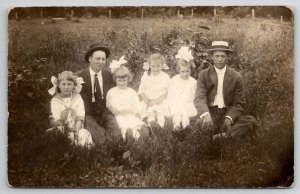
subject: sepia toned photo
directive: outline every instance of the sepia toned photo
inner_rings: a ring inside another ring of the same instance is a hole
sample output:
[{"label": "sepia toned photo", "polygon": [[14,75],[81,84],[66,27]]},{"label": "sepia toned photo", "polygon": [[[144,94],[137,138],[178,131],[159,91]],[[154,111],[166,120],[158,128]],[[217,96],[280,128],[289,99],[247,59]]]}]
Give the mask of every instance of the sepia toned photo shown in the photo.
[{"label": "sepia toned photo", "polygon": [[8,164],[7,174],[9,187],[41,188],[291,188],[294,182],[294,12],[292,7],[286,6],[114,6],[110,7],[13,7],[8,12]]}]

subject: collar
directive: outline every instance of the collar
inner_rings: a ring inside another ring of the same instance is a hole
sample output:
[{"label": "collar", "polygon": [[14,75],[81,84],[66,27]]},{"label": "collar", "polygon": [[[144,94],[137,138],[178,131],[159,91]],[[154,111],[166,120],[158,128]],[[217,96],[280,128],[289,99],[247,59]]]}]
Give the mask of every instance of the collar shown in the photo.
[{"label": "collar", "polygon": [[226,69],[227,64],[226,66],[225,64],[225,67],[223,69],[219,69],[214,66],[215,69],[217,74],[223,74],[224,76]]},{"label": "collar", "polygon": [[102,75],[102,70],[101,70],[97,73],[92,70],[90,66],[89,69],[89,71],[92,78],[96,73],[98,76]]},{"label": "collar", "polygon": [[[62,97],[58,94],[57,94],[53,97],[53,101],[54,100],[62,104],[64,104],[64,101]],[[78,99],[80,95],[76,94],[77,93],[72,93],[72,96],[68,98],[72,99],[70,100],[70,104],[72,104],[76,99],[77,101],[77,97]]]}]

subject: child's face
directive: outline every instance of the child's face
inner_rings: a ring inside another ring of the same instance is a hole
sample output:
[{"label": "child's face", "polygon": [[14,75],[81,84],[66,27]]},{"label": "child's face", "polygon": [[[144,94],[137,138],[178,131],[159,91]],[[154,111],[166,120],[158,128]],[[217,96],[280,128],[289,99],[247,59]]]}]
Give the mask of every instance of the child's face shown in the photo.
[{"label": "child's face", "polygon": [[185,80],[189,79],[191,72],[190,67],[186,66],[188,67],[182,66],[180,66],[179,73],[180,73],[180,77]]},{"label": "child's face", "polygon": [[124,77],[124,78],[117,77],[116,80],[117,87],[119,87],[121,89],[125,89],[127,87],[128,81],[128,77]]},{"label": "child's face", "polygon": [[162,60],[151,60],[150,64],[151,72],[155,73],[159,73],[162,69],[163,65],[161,61]]},{"label": "child's face", "polygon": [[65,80],[61,80],[58,86],[60,89],[62,95],[65,96],[70,96],[75,86],[73,81]]}]

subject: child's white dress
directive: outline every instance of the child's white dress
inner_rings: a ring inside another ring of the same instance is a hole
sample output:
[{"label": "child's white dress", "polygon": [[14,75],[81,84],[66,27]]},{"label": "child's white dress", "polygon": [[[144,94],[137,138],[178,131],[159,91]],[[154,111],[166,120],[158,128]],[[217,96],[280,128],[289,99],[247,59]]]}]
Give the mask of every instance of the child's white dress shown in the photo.
[{"label": "child's white dress", "polygon": [[[67,130],[66,128],[72,129],[74,127],[76,120],[80,120],[84,121],[85,116],[85,112],[84,103],[82,99],[80,94],[76,94],[70,98],[62,98],[58,95],[54,96],[51,100],[50,105],[51,103],[51,117],[53,118],[55,122],[59,120],[61,120],[65,125],[65,130]],[[91,135],[89,131],[83,128],[81,128],[78,132],[78,140],[75,140],[74,136],[74,132],[68,131],[68,136],[76,145],[85,146],[89,147],[93,145],[93,143]]]},{"label": "child's white dress", "polygon": [[[151,100],[155,100],[162,96],[163,95],[167,95],[169,86],[170,79],[169,75],[164,72],[161,71],[158,75],[149,75],[145,71],[142,77],[138,93],[140,94],[144,94],[147,98]],[[169,109],[168,105],[167,98],[160,104],[149,106],[143,101],[141,102],[142,110],[142,118],[148,117],[148,122],[155,121],[156,119],[158,123],[162,128],[164,125],[165,117],[170,115],[169,114]]]},{"label": "child's white dress", "polygon": [[123,114],[119,113],[120,114],[115,114],[115,117],[121,130],[121,133],[124,140],[125,140],[126,136],[126,130],[131,129],[133,133],[133,137],[137,140],[140,136],[139,130],[142,125],[146,125],[136,116],[136,114],[140,114],[140,109],[141,111],[140,101],[136,92],[132,89],[128,87],[124,89],[121,89],[117,87],[114,87],[109,90],[107,94],[106,103],[108,108],[113,108],[116,112],[120,112],[126,110],[128,110],[132,112],[132,113]]},{"label": "child's white dress", "polygon": [[168,93],[168,101],[169,105],[170,113],[173,119],[174,128],[175,128],[179,127],[181,122],[183,128],[185,128],[189,123],[189,117],[197,116],[197,112],[193,102],[194,101],[195,93],[197,82],[194,78],[190,77],[186,80],[182,79],[179,74],[173,77],[170,82],[170,85]]}]

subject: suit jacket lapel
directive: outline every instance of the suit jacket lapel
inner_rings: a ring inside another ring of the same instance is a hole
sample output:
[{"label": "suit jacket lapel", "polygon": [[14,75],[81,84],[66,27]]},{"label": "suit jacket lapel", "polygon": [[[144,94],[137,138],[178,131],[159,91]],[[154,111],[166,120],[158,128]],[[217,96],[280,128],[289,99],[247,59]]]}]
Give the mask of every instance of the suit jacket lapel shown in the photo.
[{"label": "suit jacket lapel", "polygon": [[85,78],[83,78],[85,82],[85,84],[86,88],[85,86],[86,92],[87,94],[92,95],[92,86],[90,74],[89,69],[88,67],[84,72],[84,76],[83,77]]},{"label": "suit jacket lapel", "polygon": [[215,88],[214,86],[215,90],[217,90],[218,80],[217,74],[215,68],[212,66],[210,70],[209,76],[212,82],[215,86]]},{"label": "suit jacket lapel", "polygon": [[102,71],[102,75],[103,89],[103,94],[102,95],[105,99],[107,91],[108,87],[107,89],[107,85],[108,81],[107,83],[107,77],[106,73],[104,73],[103,69]]},{"label": "suit jacket lapel", "polygon": [[228,88],[231,82],[231,77],[232,79],[231,72],[232,71],[227,65],[225,75],[224,74],[223,86],[223,95],[224,101],[225,103],[225,99],[227,96],[228,92]]}]

